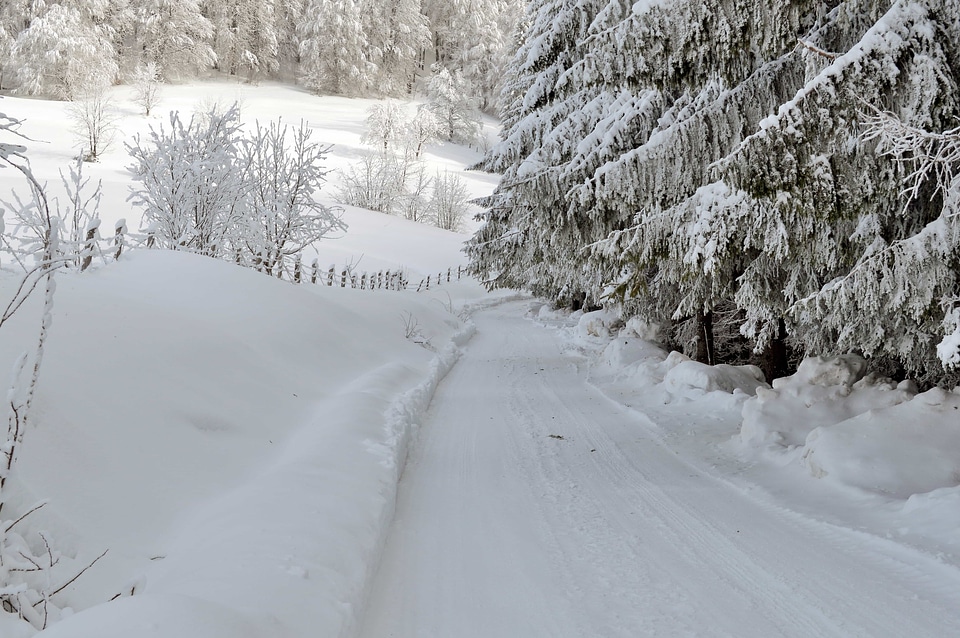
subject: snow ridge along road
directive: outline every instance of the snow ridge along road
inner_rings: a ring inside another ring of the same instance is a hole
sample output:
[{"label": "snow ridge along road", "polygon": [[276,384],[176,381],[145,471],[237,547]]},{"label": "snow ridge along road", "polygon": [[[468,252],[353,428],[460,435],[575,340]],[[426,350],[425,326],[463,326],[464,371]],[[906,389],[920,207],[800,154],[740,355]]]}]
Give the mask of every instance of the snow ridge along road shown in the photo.
[{"label": "snow ridge along road", "polygon": [[556,638],[666,636],[926,637],[960,635],[960,572],[894,543],[816,521],[766,504],[681,460],[654,437],[638,415],[611,401],[587,383],[555,332],[520,317],[526,304],[510,303],[476,314],[477,332],[456,367],[440,385],[401,481],[396,514],[358,635],[364,638]]}]

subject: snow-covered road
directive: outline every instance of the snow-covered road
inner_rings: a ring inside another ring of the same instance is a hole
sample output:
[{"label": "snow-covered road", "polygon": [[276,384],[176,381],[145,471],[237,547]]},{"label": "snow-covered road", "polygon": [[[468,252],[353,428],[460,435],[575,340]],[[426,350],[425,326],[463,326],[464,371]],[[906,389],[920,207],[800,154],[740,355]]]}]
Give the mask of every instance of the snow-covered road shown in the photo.
[{"label": "snow-covered road", "polygon": [[689,464],[661,444],[637,414],[615,404],[586,383],[575,358],[562,352],[558,333],[521,317],[524,304],[512,303],[476,315],[477,332],[461,360],[439,388],[401,482],[396,514],[360,631],[363,638],[506,638],[615,636],[848,637],[960,636],[960,577],[953,567],[884,539],[818,522],[776,507]]}]

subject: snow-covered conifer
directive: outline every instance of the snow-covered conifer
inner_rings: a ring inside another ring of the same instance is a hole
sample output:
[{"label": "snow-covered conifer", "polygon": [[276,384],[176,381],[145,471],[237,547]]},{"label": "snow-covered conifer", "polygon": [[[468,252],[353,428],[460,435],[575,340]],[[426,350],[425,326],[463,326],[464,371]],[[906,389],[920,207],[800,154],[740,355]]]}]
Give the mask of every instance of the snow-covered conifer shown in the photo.
[{"label": "snow-covered conifer", "polygon": [[[595,109],[585,109],[592,92],[571,74],[583,58],[583,42],[597,12],[597,7],[575,0],[539,0],[529,5],[526,21],[528,26],[521,45],[506,72],[512,81],[503,87],[503,124],[500,141],[485,158],[483,166],[503,173],[500,184],[492,196],[483,201],[488,210],[480,216],[484,223],[466,248],[474,270],[490,287],[523,287],[548,296],[571,295],[584,290],[584,286],[570,282],[569,273],[560,272],[564,265],[577,258],[585,243],[575,241],[565,246],[550,246],[559,224],[581,219],[583,211],[570,209],[566,199],[570,185],[563,181],[562,167],[582,139],[592,132],[601,114]],[[554,127],[569,116],[573,118],[554,135]]]},{"label": "snow-covered conifer", "polygon": [[194,76],[198,71],[210,68],[216,63],[216,56],[210,44],[213,37],[213,26],[200,10],[199,0],[131,0],[134,18],[134,30],[136,42],[142,53],[141,63],[155,63],[162,77],[167,80]]},{"label": "snow-covered conifer", "polygon": [[275,24],[274,29],[277,39],[277,57],[282,77],[292,76],[291,70],[299,64],[300,55],[299,51],[300,45],[300,38],[298,34],[298,29],[304,14],[305,4],[304,0],[274,0],[274,12]]},{"label": "snow-covered conifer", "polygon": [[452,72],[445,68],[439,68],[430,80],[428,86],[428,108],[432,111],[439,123],[442,138],[460,144],[470,145],[476,142],[480,134],[480,114],[477,107],[477,103],[462,75],[456,71]]},{"label": "snow-covered conifer", "polygon": [[378,93],[389,96],[403,96],[411,94],[417,74],[423,70],[423,55],[430,42],[430,32],[427,19],[421,10],[421,0],[394,0],[390,2],[368,2],[366,11],[367,21],[365,27],[370,50],[378,69],[378,76],[375,88]]},{"label": "snow-covered conifer", "polygon": [[[818,3],[633,3],[541,2],[532,6],[529,31],[508,75],[514,83],[505,88],[503,142],[486,158],[486,166],[505,172],[483,227],[468,248],[478,271],[492,277],[493,284],[523,285],[553,295],[574,285],[591,286],[596,297],[613,292],[634,311],[658,320],[706,319],[713,309],[735,307],[745,333],[759,349],[777,348],[782,357],[784,336],[817,353],[854,348],[912,366],[933,356],[929,325],[916,330],[925,293],[884,276],[879,280],[916,312],[884,313],[882,296],[850,295],[846,303],[823,303],[830,286],[897,237],[912,237],[940,214],[940,204],[916,198],[907,208],[898,197],[903,170],[860,137],[862,99],[893,109],[910,125],[942,130],[957,113],[956,23],[944,18],[950,11],[926,2],[848,0],[827,11]],[[878,299],[867,320],[856,320],[855,300]],[[585,266],[579,257],[589,245],[594,258]],[[572,15],[588,27],[576,29]]]},{"label": "snow-covered conifer", "polygon": [[372,57],[364,27],[364,3],[360,0],[309,0],[300,28],[301,80],[306,87],[315,92],[348,95],[363,95],[369,92],[376,79],[377,67]]},{"label": "snow-covered conifer", "polygon": [[112,84],[118,71],[114,47],[103,30],[99,28],[78,7],[71,4],[52,4],[31,20],[28,26],[17,35],[11,51],[11,65],[15,69],[18,91],[33,95],[49,95],[70,100],[94,86],[106,86]]},{"label": "snow-covered conifer", "polygon": [[514,33],[523,3],[512,0],[424,0],[423,5],[433,33],[435,62],[441,67],[460,74],[480,107],[486,110],[493,107],[502,75],[503,67],[508,60],[503,53],[512,49]]},{"label": "snow-covered conifer", "polygon": [[205,13],[213,25],[213,45],[219,71],[234,75],[254,75],[258,73],[266,74],[278,69],[279,39],[276,30],[275,2],[271,0],[231,0],[226,2],[217,0],[206,2]]}]

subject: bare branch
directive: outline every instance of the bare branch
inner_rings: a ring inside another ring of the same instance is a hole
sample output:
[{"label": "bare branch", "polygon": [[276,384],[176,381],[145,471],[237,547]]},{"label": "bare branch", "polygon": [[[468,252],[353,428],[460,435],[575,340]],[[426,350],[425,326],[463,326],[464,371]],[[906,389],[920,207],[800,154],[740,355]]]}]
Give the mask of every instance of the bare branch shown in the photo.
[{"label": "bare branch", "polygon": [[51,598],[59,593],[69,586],[107,554],[109,550],[106,550],[97,557],[65,583],[49,594],[48,597]]},{"label": "bare branch", "polygon": [[9,532],[19,523],[35,512],[44,507],[50,501],[41,501],[25,513],[11,523],[5,528],[4,533]]},{"label": "bare branch", "polygon": [[799,45],[815,53],[832,61],[837,59],[840,54],[829,52],[822,49],[811,43],[806,41],[798,37],[797,41]]}]

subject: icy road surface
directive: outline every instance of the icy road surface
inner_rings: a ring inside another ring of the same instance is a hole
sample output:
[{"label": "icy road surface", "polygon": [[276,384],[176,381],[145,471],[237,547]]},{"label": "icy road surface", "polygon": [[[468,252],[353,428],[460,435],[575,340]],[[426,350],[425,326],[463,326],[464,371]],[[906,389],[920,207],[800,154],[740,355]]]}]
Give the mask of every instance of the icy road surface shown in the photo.
[{"label": "icy road surface", "polygon": [[559,334],[522,317],[522,304],[512,303],[475,316],[478,331],[458,364],[440,387],[401,482],[396,516],[359,634],[365,638],[704,637],[960,637],[960,579],[956,570],[927,556],[885,540],[811,520],[763,502],[687,464],[659,443],[638,415],[610,401],[585,382],[572,357],[562,354]]}]

